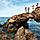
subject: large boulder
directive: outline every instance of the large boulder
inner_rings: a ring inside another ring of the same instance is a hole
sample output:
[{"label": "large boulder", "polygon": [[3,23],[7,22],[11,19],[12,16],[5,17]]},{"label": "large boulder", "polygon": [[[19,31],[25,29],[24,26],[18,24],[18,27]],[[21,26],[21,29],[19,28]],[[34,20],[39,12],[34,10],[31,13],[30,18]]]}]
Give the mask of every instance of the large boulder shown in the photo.
[{"label": "large boulder", "polygon": [[28,30],[30,29],[24,29],[23,25],[22,27],[20,27],[15,35],[14,40],[37,40],[36,35],[30,31]]}]

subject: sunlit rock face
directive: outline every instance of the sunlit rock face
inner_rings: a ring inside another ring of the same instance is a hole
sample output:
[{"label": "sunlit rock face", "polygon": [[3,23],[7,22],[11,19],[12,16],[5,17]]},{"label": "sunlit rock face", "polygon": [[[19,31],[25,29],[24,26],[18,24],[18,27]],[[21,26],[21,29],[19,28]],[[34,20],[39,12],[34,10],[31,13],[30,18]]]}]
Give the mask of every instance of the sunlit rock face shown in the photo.
[{"label": "sunlit rock face", "polygon": [[14,40],[37,40],[36,35],[30,31],[28,30],[30,29],[24,29],[24,27],[22,25],[18,30],[16,34],[15,35]]}]

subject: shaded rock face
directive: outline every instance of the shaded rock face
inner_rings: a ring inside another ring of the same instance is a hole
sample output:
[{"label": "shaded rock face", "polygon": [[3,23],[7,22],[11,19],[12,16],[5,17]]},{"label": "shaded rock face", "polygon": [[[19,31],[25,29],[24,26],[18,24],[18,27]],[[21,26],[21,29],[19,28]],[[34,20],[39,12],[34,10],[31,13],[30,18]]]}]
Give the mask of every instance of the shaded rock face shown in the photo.
[{"label": "shaded rock face", "polygon": [[16,34],[15,35],[14,40],[37,40],[36,36],[33,34],[35,33],[33,33],[27,29],[24,29],[24,27],[22,25],[18,30]]}]

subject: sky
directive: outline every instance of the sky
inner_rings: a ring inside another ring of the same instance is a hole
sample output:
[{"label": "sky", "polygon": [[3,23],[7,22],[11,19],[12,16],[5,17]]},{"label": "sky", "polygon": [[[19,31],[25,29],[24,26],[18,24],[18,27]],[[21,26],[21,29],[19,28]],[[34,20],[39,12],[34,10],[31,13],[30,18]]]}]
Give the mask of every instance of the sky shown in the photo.
[{"label": "sky", "polygon": [[[40,4],[40,0],[0,0],[0,17],[9,17],[20,14],[25,12],[24,8],[25,10],[25,7],[29,7],[32,8],[30,7],[34,4],[35,6],[37,2],[38,3]],[[30,9],[30,12],[31,12],[32,9]]]}]

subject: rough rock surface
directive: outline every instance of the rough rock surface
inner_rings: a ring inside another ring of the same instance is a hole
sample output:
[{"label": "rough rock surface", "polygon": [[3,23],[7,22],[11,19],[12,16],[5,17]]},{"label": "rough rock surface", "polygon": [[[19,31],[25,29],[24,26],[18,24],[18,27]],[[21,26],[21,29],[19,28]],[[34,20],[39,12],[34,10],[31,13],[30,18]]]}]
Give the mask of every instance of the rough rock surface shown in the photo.
[{"label": "rough rock surface", "polygon": [[13,22],[17,21],[15,22],[24,21],[26,20],[27,22],[29,18],[31,18],[35,19],[40,20],[40,6],[38,7],[36,7],[34,11],[32,12],[34,13],[24,13],[17,15],[11,17],[8,21],[13,23]]},{"label": "rough rock surface", "polygon": [[[28,29],[28,24],[27,24],[27,21],[31,18],[31,19],[34,19],[35,21],[37,21],[37,22],[40,21],[40,7],[35,8],[35,10],[32,13],[22,13],[23,14],[15,15],[15,16],[13,16],[7,20],[7,22],[3,24],[3,29],[6,30],[10,33],[13,32],[14,30],[18,32],[15,34],[14,40],[37,40],[36,36],[31,31],[29,31],[29,29]],[[25,24],[27,24],[25,27]],[[21,26],[23,26],[22,28]],[[26,29],[27,26],[27,29]],[[21,28],[20,27],[21,27]]]},{"label": "rough rock surface", "polygon": [[33,12],[34,19],[37,21],[40,21],[40,5],[38,8],[37,6]]},{"label": "rough rock surface", "polygon": [[[29,19],[30,18],[31,18],[38,22],[39,20],[40,22],[40,7],[39,7],[35,8],[35,10],[31,13],[24,13],[17,15],[13,16],[7,20],[7,22],[2,26],[8,28],[6,29],[7,31],[10,27],[15,29],[20,28],[20,27],[25,25],[25,21],[26,23]],[[28,24],[27,23],[27,25],[28,25]],[[13,30],[12,31],[13,33]]]},{"label": "rough rock surface", "polygon": [[[28,18],[32,18],[34,17],[30,14],[25,13],[17,15],[16,15],[8,19],[6,25],[5,23],[3,27],[7,27],[9,28],[5,30],[9,30],[10,27],[17,29],[21,27],[21,26],[25,26],[26,29],[25,22],[27,25],[28,26],[28,24],[26,22],[30,19]],[[12,29],[12,31],[13,31],[13,30]],[[28,27],[27,27],[27,28],[28,28]]]},{"label": "rough rock surface", "polygon": [[14,40],[37,40],[37,39],[34,33],[33,33],[27,29],[24,29],[23,25],[22,27],[18,29],[17,33],[15,35]]}]

